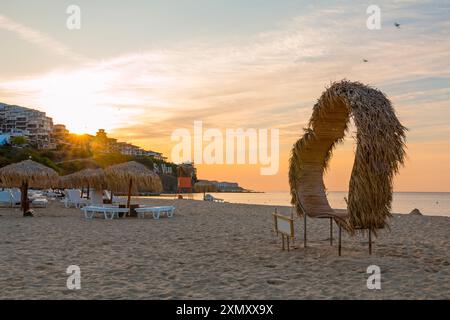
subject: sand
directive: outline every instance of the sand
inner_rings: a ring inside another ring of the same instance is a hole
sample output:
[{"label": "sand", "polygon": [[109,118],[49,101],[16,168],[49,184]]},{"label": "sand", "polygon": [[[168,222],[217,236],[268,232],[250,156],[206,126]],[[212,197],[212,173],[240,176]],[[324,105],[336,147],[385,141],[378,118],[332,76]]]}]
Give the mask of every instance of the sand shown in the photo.
[{"label": "sand", "polygon": [[[0,208],[0,299],[450,299],[450,217],[394,215],[391,221],[391,230],[382,231],[374,242],[373,255],[369,257],[366,237],[358,236],[351,238],[344,234],[342,257],[338,257],[336,244],[331,248],[328,241],[329,221],[308,219],[309,247],[305,250],[302,246],[302,220],[296,218],[297,247],[289,252],[281,250],[281,242],[272,231],[272,213],[276,207],[270,206],[227,204],[188,200],[139,199],[138,202],[154,205],[173,204],[177,207],[174,218],[150,219],[141,220],[132,218],[108,221],[99,218],[85,222],[80,209],[65,209],[61,203],[53,202],[48,209],[35,209],[36,218],[23,218],[19,209]],[[366,284],[368,276],[366,270],[369,265],[378,265],[381,269],[381,290],[368,290]],[[68,290],[66,268],[70,265],[78,265],[81,269],[81,290]],[[290,207],[277,207],[279,212],[290,214]]]}]

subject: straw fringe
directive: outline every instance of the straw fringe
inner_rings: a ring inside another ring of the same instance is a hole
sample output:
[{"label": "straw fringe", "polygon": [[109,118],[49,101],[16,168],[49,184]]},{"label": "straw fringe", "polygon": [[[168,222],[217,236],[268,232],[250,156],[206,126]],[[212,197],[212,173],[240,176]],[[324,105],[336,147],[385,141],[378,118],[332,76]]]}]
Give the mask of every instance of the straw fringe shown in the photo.
[{"label": "straw fringe", "polygon": [[57,183],[58,177],[58,173],[52,169],[34,161],[30,160],[26,160],[21,162],[8,165],[0,169],[0,177],[1,185],[7,187],[20,187],[24,181],[29,183],[29,187],[42,188],[52,187]]},{"label": "straw fringe", "polygon": [[356,139],[357,145],[354,164],[349,185],[348,218],[345,222],[339,219],[336,221],[352,234],[359,228],[370,229],[376,234],[376,230],[387,226],[387,218],[391,216],[391,207],[393,187],[393,177],[404,163],[405,154],[406,128],[400,123],[388,98],[380,91],[357,82],[343,81],[332,84],[322,95],[314,107],[312,115],[304,135],[293,146],[289,163],[289,179],[291,194],[291,203],[296,206],[297,212],[301,217],[304,213],[302,207],[309,216],[332,215],[336,214],[328,202],[323,181],[323,173],[327,169],[334,147],[343,140],[351,117],[357,128]]},{"label": "straw fringe", "polygon": [[106,175],[103,169],[99,168],[100,169],[86,169],[64,176],[60,177],[59,182],[59,187],[70,188],[80,188],[89,186],[89,187],[100,190],[107,189],[108,185]]},{"label": "straw fringe", "polygon": [[134,161],[123,163],[111,166],[105,169],[105,173],[107,178],[108,184],[111,189],[116,192],[127,192],[128,190],[130,178],[133,182],[132,194],[137,194],[139,190],[148,190],[152,192],[158,193],[163,191],[161,180],[158,175],[144,166],[144,165]]}]

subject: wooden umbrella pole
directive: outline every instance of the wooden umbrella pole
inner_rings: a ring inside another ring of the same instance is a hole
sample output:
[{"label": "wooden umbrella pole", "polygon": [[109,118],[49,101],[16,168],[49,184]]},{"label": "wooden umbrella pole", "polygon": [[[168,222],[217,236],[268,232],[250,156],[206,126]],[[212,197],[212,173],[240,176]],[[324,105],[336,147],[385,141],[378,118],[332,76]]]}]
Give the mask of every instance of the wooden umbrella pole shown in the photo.
[{"label": "wooden umbrella pole", "polygon": [[307,221],[306,214],[304,211],[304,248],[308,247],[307,246]]},{"label": "wooden umbrella pole", "polygon": [[330,244],[332,247],[333,243],[333,220],[334,219],[330,218]]},{"label": "wooden umbrella pole", "polygon": [[341,226],[339,223],[339,233],[338,248],[338,253],[340,257],[341,255]]},{"label": "wooden umbrella pole", "polygon": [[29,208],[28,203],[28,181],[23,181],[21,187],[21,206],[23,211],[23,215],[25,215]]},{"label": "wooden umbrella pole", "polygon": [[127,208],[130,208],[131,197],[132,185],[132,180],[130,177],[129,184],[128,195],[127,204]]}]

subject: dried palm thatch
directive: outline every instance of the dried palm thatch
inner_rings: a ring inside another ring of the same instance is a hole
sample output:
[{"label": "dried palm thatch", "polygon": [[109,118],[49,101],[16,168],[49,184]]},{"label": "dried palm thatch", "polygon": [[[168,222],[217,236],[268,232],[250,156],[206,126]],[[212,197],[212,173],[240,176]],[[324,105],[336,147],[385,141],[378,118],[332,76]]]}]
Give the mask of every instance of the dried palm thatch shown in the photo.
[{"label": "dried palm thatch", "polygon": [[58,173],[53,169],[31,160],[26,160],[21,162],[8,165],[0,169],[0,180],[2,185],[10,187],[20,187],[26,181],[30,187],[42,188],[51,187],[55,184],[58,178]]},{"label": "dried palm thatch", "polygon": [[85,187],[92,188],[90,187],[100,190],[105,190],[108,186],[106,175],[103,169],[99,168],[100,169],[86,169],[64,176],[60,177],[59,182],[59,186],[67,188],[81,188]]},{"label": "dried palm thatch", "polygon": [[[400,123],[388,98],[380,91],[357,82],[343,81],[331,84],[314,106],[312,115],[304,135],[294,144],[290,158],[289,179],[292,203],[300,216],[306,214],[313,217],[328,216],[334,217],[348,232],[353,233],[358,229],[368,229],[376,234],[376,230],[385,227],[391,210],[393,178],[404,161],[405,153],[406,128]],[[326,196],[323,175],[327,168],[335,146],[343,140],[352,117],[357,128],[356,139],[356,153],[349,186],[349,196],[347,202],[347,216],[345,220],[330,207]]]},{"label": "dried palm thatch", "polygon": [[21,204],[24,216],[29,209],[27,192],[29,187],[34,187],[41,188],[52,187],[58,181],[58,173],[54,170],[31,160],[26,160],[21,162],[8,165],[0,169],[0,181],[3,186],[12,187],[20,187],[22,195]]},{"label": "dried palm thatch", "polygon": [[146,167],[144,165],[134,161],[123,163],[111,166],[105,169],[105,171],[110,188],[115,192],[128,192],[128,206],[129,208],[131,194],[137,194],[139,190],[145,189],[157,193],[162,192],[162,184],[158,175]]}]

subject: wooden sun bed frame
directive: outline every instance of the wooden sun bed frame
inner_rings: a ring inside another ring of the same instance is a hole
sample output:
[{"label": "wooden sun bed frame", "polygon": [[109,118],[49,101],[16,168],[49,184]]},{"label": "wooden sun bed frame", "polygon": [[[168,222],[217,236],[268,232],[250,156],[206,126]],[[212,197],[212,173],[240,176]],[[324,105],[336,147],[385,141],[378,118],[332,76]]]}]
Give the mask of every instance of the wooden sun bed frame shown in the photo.
[{"label": "wooden sun bed frame", "polygon": [[[345,220],[344,216],[340,217],[337,213],[337,215],[323,214],[325,215],[316,216],[313,218],[324,219],[330,219],[330,246],[334,245],[333,244],[333,220],[339,219],[343,221]],[[308,247],[307,246],[307,212],[301,202],[298,200],[298,204],[303,212],[304,224],[304,248]],[[342,248],[342,228],[340,224],[336,222],[339,228],[338,237],[338,255],[341,256]],[[369,255],[373,254],[372,253],[372,236],[371,231],[372,230],[368,229],[369,247]],[[363,228],[356,228],[359,230],[366,230]],[[299,197],[297,192],[297,194],[297,199],[301,199]]]}]

